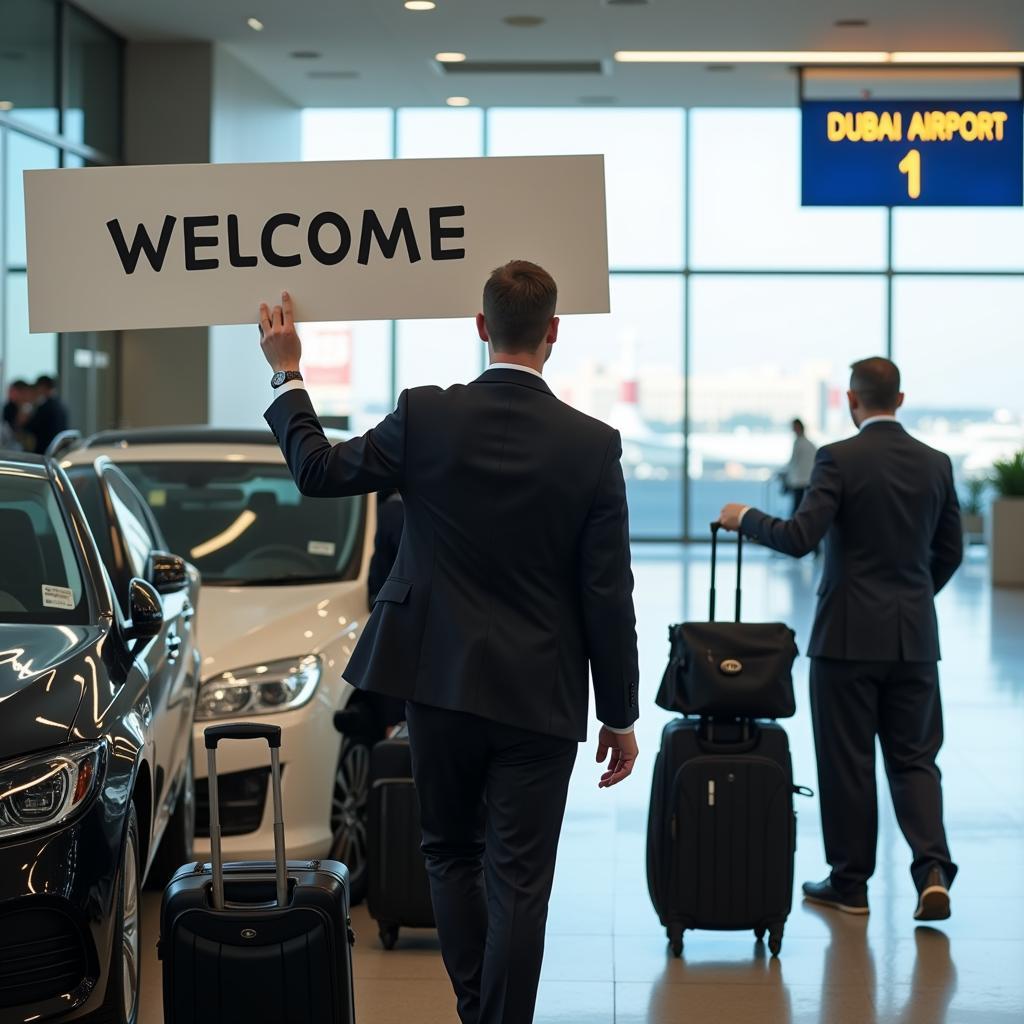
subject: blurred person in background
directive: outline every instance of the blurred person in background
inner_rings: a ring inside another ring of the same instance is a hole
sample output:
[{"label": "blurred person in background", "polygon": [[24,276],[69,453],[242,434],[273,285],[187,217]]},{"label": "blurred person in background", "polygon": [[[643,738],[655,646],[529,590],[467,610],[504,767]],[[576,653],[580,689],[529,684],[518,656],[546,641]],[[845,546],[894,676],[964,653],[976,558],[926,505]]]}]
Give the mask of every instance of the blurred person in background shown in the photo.
[{"label": "blurred person in background", "polygon": [[10,448],[22,446],[19,436],[32,407],[33,390],[27,382],[21,379],[16,379],[9,384],[6,401],[3,408],[2,421],[0,425],[0,446]]},{"label": "blurred person in background", "polygon": [[49,375],[41,375],[34,384],[35,398],[35,406],[23,429],[31,438],[34,451],[42,455],[56,436],[68,428],[68,412],[57,392],[57,381]]},{"label": "blurred person in background", "polygon": [[811,479],[811,475],[817,453],[817,447],[807,438],[804,424],[799,418],[795,418],[791,425],[794,436],[792,451],[789,462],[779,474],[785,491],[792,497],[792,514],[795,514],[800,505]]}]

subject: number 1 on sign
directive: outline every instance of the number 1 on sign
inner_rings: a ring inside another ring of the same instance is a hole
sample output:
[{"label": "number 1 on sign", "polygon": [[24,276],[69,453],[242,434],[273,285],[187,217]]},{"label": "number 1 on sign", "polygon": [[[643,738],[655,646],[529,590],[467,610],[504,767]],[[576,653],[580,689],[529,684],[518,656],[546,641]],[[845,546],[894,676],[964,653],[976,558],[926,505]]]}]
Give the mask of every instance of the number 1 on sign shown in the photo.
[{"label": "number 1 on sign", "polygon": [[921,192],[921,159],[920,152],[916,149],[911,149],[898,165],[898,170],[907,177],[907,191],[909,199],[919,199]]}]

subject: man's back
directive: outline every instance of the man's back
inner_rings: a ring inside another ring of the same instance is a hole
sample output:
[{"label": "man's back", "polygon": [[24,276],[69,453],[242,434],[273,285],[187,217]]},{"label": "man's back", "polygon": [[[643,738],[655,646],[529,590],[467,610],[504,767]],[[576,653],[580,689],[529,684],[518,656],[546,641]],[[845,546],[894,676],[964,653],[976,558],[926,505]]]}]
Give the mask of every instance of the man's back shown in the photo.
[{"label": "man's back", "polygon": [[813,656],[873,661],[934,661],[940,656],[933,598],[959,565],[963,551],[958,506],[949,458],[912,437],[893,419],[869,423],[855,436],[820,449],[811,488],[800,509],[791,521],[774,520],[755,511],[743,525],[768,543],[788,553],[803,554],[825,533],[825,564],[819,591],[819,603],[808,652]]},{"label": "man's back", "polygon": [[[389,476],[404,496],[406,522],[398,556],[345,676],[362,688],[478,715],[537,732],[580,739],[585,735],[588,700],[588,659],[592,665],[601,720],[628,724],[635,715],[637,670],[626,508],[617,432],[559,402],[539,376],[515,369],[492,369],[471,384],[447,389],[417,388],[402,394],[397,412],[376,430],[369,450],[357,447],[341,469],[323,461],[318,470],[296,473],[306,493],[338,494],[361,487],[366,469]],[[271,423],[288,450],[291,464],[301,465],[301,456],[293,453],[296,412],[311,414],[305,394],[296,392],[275,403]]]}]

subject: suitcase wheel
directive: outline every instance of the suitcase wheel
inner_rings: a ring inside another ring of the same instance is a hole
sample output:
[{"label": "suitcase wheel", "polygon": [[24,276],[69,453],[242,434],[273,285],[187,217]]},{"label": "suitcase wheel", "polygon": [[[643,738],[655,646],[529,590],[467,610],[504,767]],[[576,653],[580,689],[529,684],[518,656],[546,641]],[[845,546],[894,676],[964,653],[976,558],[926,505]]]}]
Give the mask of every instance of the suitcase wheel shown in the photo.
[{"label": "suitcase wheel", "polygon": [[754,929],[755,940],[759,943],[763,942],[767,930],[763,927],[759,927]]},{"label": "suitcase wheel", "polygon": [[382,924],[379,928],[379,934],[380,940],[384,949],[389,951],[394,949],[397,943],[400,929],[397,925],[386,925]]},{"label": "suitcase wheel", "polygon": [[771,931],[769,935],[768,947],[770,952],[773,957],[778,957],[781,951],[782,945],[783,931],[781,927]]},{"label": "suitcase wheel", "polygon": [[683,949],[683,933],[684,929],[680,926],[672,925],[667,930],[670,951],[673,957],[681,957]]}]

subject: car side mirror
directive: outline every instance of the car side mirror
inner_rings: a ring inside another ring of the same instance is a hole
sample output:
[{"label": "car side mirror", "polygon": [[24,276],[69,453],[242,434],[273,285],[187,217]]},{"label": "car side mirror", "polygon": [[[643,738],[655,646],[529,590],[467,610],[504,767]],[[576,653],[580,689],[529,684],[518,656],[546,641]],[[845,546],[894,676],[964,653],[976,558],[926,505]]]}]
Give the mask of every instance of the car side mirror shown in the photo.
[{"label": "car side mirror", "polygon": [[137,577],[132,579],[129,585],[129,609],[130,621],[125,624],[125,639],[146,641],[158,635],[164,623],[164,615],[160,595],[152,584]]},{"label": "car side mirror", "polygon": [[149,555],[148,566],[148,579],[159,594],[169,594],[181,592],[188,587],[189,579],[185,560],[179,556],[162,551],[154,551]]}]

